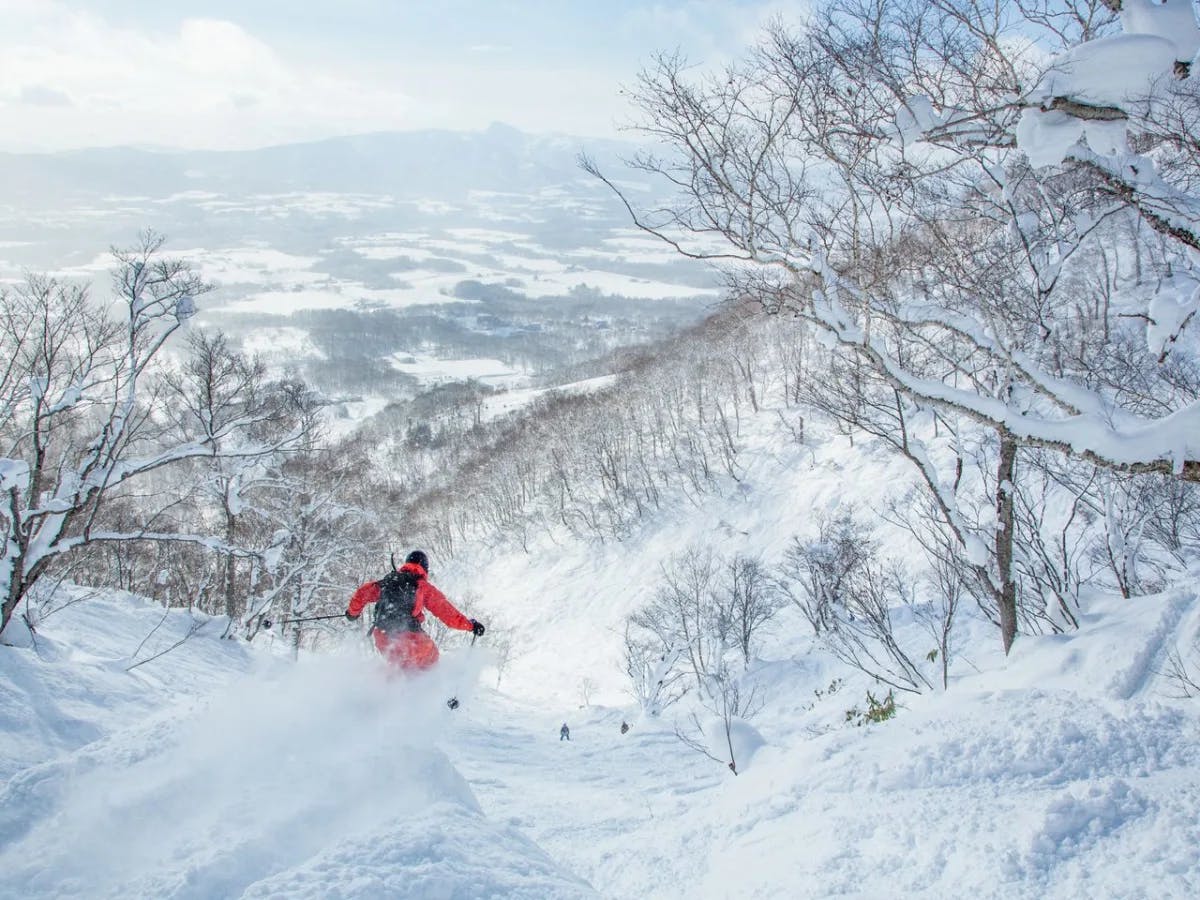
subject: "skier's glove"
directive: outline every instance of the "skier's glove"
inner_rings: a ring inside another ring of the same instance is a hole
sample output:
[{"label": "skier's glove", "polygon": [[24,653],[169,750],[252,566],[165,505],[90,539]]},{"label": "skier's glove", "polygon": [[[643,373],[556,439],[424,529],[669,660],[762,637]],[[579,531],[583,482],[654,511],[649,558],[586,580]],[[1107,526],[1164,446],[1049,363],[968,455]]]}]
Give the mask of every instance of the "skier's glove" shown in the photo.
[{"label": "skier's glove", "polygon": [[485,626],[481,623],[474,619],[471,619],[470,622],[472,627],[472,631],[475,636],[482,636],[485,632]]},{"label": "skier's glove", "polygon": [[345,618],[350,621],[355,621],[359,619],[361,614],[353,614],[348,611],[345,614]]}]

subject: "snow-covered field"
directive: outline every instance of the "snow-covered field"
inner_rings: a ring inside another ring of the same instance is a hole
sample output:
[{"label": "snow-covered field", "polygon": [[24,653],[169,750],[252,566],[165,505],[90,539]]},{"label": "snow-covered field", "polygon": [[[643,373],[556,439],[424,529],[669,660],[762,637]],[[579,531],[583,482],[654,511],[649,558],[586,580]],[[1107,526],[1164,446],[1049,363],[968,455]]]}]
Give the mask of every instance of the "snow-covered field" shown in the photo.
[{"label": "snow-covered field", "polygon": [[[471,191],[466,205],[449,206],[439,201],[401,201],[391,197],[317,192],[237,197],[207,192],[180,192],[167,197],[108,198],[113,205],[100,209],[79,206],[25,214],[0,208],[0,226],[24,221],[59,241],[61,232],[98,215],[119,213],[141,222],[189,222],[199,216],[219,227],[221,217],[283,226],[297,218],[306,219],[305,244],[316,252],[295,252],[288,230],[230,245],[216,242],[171,249],[196,264],[201,274],[223,290],[206,302],[201,312],[210,316],[247,313],[285,315],[302,310],[384,306],[398,308],[420,304],[455,302],[453,288],[465,279],[503,286],[533,300],[565,295],[580,288],[637,299],[718,298],[717,287],[676,280],[680,262],[669,246],[631,229],[587,194],[596,186],[584,184],[576,194],[548,190],[537,195]],[[92,280],[102,290],[113,260],[103,247],[127,243],[133,234],[112,232],[79,263],[52,266],[54,276]],[[387,285],[366,284],[352,277],[319,270],[324,257],[344,250],[368,262],[396,264]],[[38,270],[46,253],[41,241],[5,241],[0,247],[11,260],[0,258],[0,277],[15,282],[24,270]],[[566,225],[583,215],[599,233],[583,247],[551,249],[537,235],[559,217]],[[412,226],[398,230],[373,230],[363,215]],[[477,222],[473,226],[441,224],[448,212],[459,222]]]},{"label": "snow-covered field", "polygon": [[[733,774],[678,742],[669,720],[640,719],[621,690],[618,623],[647,596],[661,561],[694,539],[717,537],[724,550],[756,549],[770,555],[823,508],[846,502],[877,503],[904,486],[900,465],[863,447],[852,457],[838,441],[783,448],[764,425],[742,488],[688,513],[663,514],[628,541],[601,548],[563,538],[528,555],[502,548],[435,568],[435,581],[499,632],[508,629],[519,647],[498,688],[486,636],[475,649],[450,649],[432,677],[390,680],[367,651],[361,630],[338,624],[321,652],[294,662],[261,638],[251,646],[221,640],[215,619],[178,649],[128,671],[187,633],[188,614],[174,611],[139,651],[163,613],[155,605],[117,595],[71,605],[42,622],[36,647],[0,649],[0,897],[482,897],[735,898],[850,897],[1191,898],[1200,886],[1200,713],[1194,701],[1173,700],[1161,673],[1167,652],[1200,636],[1200,608],[1193,585],[1134,600],[1095,597],[1074,634],[1020,638],[1007,659],[990,624],[966,620],[948,690],[903,698],[892,721],[859,728],[844,721],[872,685],[816,649],[796,611],[783,614],[749,670],[768,702],[753,723],[764,742]],[[443,706],[450,693],[465,700],[455,713]],[[909,550],[896,535],[885,535],[897,553]],[[558,740],[563,721],[571,726],[571,742]]]},{"label": "snow-covered field", "polygon": [[521,410],[548,393],[557,392],[572,394],[584,394],[603,389],[614,382],[615,376],[600,376],[593,378],[561,385],[553,388],[533,388],[511,389],[491,396],[485,399],[483,405],[483,419],[489,420]]},{"label": "snow-covered field", "polygon": [[[621,270],[629,263],[664,266],[675,262],[664,247],[632,237],[612,237],[613,249],[559,254],[531,243],[524,233],[459,228],[435,236],[423,233],[370,235],[336,242],[368,260],[379,262],[397,261],[397,270],[390,275],[395,287],[375,288],[311,270],[320,258],[296,256],[270,248],[245,247],[196,249],[185,255],[198,261],[203,275],[222,287],[241,289],[224,291],[211,313],[289,314],[304,309],[337,309],[376,305],[393,307],[454,302],[453,288],[465,279],[502,285],[533,300],[565,295],[583,287],[607,294],[650,300],[717,296],[717,290],[633,275]],[[107,267],[106,257],[60,274],[90,275]]]},{"label": "snow-covered field", "polygon": [[475,379],[498,386],[519,383],[524,377],[522,373],[499,360],[491,359],[463,359],[447,360],[431,356],[399,354],[393,363],[393,367],[399,371],[412,375],[423,383],[434,384]]}]

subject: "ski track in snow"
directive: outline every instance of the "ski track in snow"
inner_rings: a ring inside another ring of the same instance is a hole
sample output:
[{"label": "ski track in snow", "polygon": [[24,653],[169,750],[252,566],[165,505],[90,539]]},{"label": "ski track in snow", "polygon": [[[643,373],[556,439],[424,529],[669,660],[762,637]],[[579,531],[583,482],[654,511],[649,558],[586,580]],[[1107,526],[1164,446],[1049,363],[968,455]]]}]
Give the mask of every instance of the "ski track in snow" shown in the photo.
[{"label": "ski track in snow", "polygon": [[604,897],[682,897],[695,880],[695,860],[677,846],[692,831],[688,816],[698,796],[719,786],[726,772],[684,750],[671,732],[641,727],[621,736],[619,712],[599,709],[579,711],[571,724],[572,741],[558,739],[560,720],[534,707],[511,701],[481,705],[462,730],[460,743],[451,751],[455,763],[471,783],[485,811],[527,831],[540,846],[598,889]]},{"label": "ski track in snow", "polygon": [[1188,613],[1196,610],[1196,596],[1193,591],[1177,590],[1172,592],[1160,613],[1157,626],[1143,644],[1127,669],[1116,672],[1111,683],[1110,693],[1125,700],[1144,694],[1151,688],[1155,676],[1161,672],[1168,656],[1174,646],[1173,636],[1178,632]]}]

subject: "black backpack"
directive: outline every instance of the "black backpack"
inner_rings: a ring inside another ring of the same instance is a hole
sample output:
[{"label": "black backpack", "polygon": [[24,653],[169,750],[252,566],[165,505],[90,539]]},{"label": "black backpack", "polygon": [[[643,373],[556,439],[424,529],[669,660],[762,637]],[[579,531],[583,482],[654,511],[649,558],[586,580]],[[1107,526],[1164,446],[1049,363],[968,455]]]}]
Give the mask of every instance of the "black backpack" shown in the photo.
[{"label": "black backpack", "polygon": [[421,631],[421,626],[414,615],[419,577],[409,572],[393,571],[377,582],[380,589],[380,596],[375,605],[373,627],[386,632]]}]

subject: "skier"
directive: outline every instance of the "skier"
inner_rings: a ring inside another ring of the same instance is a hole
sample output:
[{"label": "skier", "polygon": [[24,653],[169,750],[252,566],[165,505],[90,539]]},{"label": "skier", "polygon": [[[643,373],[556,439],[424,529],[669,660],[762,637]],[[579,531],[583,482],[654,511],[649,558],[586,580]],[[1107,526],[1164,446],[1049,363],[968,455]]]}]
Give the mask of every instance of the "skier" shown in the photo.
[{"label": "skier", "polygon": [[565,740],[570,741],[570,734],[568,726],[564,721],[560,730],[560,741]]},{"label": "skier", "polygon": [[428,610],[450,628],[473,632],[477,637],[485,632],[484,624],[465,616],[448,601],[444,594],[428,581],[428,557],[423,551],[416,550],[408,554],[403,565],[380,580],[361,585],[351,598],[344,616],[351,621],[357,620],[367,604],[376,603],[371,631],[377,650],[389,663],[402,669],[427,669],[437,662],[439,654],[436,644],[423,630],[424,612]]}]

